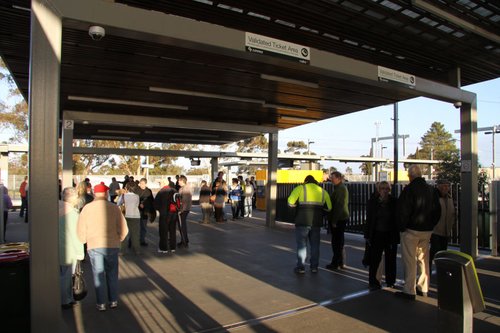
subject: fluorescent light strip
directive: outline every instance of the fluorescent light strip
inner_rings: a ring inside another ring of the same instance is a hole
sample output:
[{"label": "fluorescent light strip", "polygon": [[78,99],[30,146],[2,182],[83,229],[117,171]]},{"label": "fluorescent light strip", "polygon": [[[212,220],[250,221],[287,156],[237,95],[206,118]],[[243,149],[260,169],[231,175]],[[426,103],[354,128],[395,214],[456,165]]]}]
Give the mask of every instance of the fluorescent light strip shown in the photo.
[{"label": "fluorescent light strip", "polygon": [[29,8],[24,7],[16,5],[12,5],[12,8],[26,11],[31,12],[31,9]]},{"label": "fluorescent light strip", "polygon": [[98,129],[97,131],[98,133],[113,134],[123,134],[128,135],[126,134],[133,135],[138,135],[141,133],[137,131],[115,130],[112,130]]},{"label": "fluorescent light strip", "polygon": [[277,104],[266,103],[262,105],[264,106],[262,107],[269,108],[273,108],[277,109],[294,111],[299,112],[307,112],[307,108],[302,106],[283,105]]},{"label": "fluorescent light strip", "polygon": [[131,137],[119,136],[102,136],[92,135],[91,138],[93,139],[110,140],[129,140],[130,138]]},{"label": "fluorescent light strip", "polygon": [[[225,140],[203,140],[205,141],[201,144],[224,144],[228,142]],[[172,139],[171,137],[171,141],[182,142],[193,142],[193,140],[192,139],[184,138],[177,138],[173,137]]]},{"label": "fluorescent light strip", "polygon": [[464,29],[497,43],[500,43],[500,36],[471,23],[447,12],[432,4],[425,1],[419,0],[411,0],[413,5],[422,9],[456,25]]},{"label": "fluorescent light strip", "polygon": [[252,103],[259,104],[264,104],[265,102],[264,100],[260,100],[256,99],[225,95],[209,93],[191,91],[187,90],[171,89],[167,88],[155,87],[149,87],[149,90],[153,92],[167,93],[174,94],[191,96],[200,97],[213,98],[227,100],[242,102]]},{"label": "fluorescent light strip", "polygon": [[152,131],[145,131],[145,134],[155,134],[162,135],[179,136],[195,137],[208,138],[219,138],[219,135],[212,134],[194,133],[182,133],[172,132]]},{"label": "fluorescent light strip", "polygon": [[291,116],[281,116],[280,118],[283,120],[297,121],[301,122],[312,123],[310,122],[315,122],[318,120],[308,118],[304,118]]},{"label": "fluorescent light strip", "polygon": [[260,74],[261,79],[262,79],[281,82],[304,86],[312,88],[319,88],[319,84],[314,82],[308,82],[294,79],[281,77],[277,76],[264,74]]},{"label": "fluorescent light strip", "polygon": [[151,107],[165,109],[171,109],[186,110],[190,109],[186,106],[155,103],[145,102],[141,102],[126,100],[99,98],[79,96],[68,96],[68,100],[82,101],[87,102],[92,102],[110,104],[137,106]]}]

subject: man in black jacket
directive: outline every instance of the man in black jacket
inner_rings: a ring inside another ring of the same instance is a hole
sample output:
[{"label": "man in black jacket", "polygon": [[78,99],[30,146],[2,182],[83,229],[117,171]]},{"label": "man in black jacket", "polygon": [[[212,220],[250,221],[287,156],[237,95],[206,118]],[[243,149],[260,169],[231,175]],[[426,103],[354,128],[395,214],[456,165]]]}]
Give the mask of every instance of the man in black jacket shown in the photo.
[{"label": "man in black jacket", "polygon": [[141,227],[140,230],[140,242],[141,246],[147,246],[146,238],[147,228],[147,221],[153,222],[156,216],[156,212],[154,208],[154,198],[151,190],[147,186],[147,178],[141,178],[139,185],[140,189],[138,193],[140,200],[139,208],[141,217],[140,218]]},{"label": "man in black jacket", "polygon": [[[429,243],[433,228],[439,220],[441,211],[438,193],[435,188],[427,184],[422,177],[421,169],[416,165],[409,167],[408,174],[411,183],[403,189],[398,202],[398,217],[399,227],[401,234],[401,245],[402,259],[404,267],[404,276],[405,284],[402,292],[395,293],[398,296],[410,299],[415,299],[415,293],[425,297],[428,291],[429,281]],[[419,274],[417,282],[417,269]]]},{"label": "man in black jacket", "polygon": [[158,253],[164,254],[169,253],[175,253],[176,247],[176,233],[177,211],[174,205],[174,195],[177,191],[167,185],[168,183],[164,181],[162,187],[154,199],[154,207],[159,213],[159,244]]}]

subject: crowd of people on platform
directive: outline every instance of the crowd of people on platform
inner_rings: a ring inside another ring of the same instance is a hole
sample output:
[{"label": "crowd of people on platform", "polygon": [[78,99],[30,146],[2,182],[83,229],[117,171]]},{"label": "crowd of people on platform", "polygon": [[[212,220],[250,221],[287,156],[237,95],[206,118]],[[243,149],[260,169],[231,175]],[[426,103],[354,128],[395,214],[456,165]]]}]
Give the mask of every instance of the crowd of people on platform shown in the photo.
[{"label": "crowd of people on platform", "polygon": [[[138,255],[142,253],[141,248],[148,246],[146,239],[147,223],[156,221],[158,211],[158,226],[159,240],[157,252],[161,254],[174,254],[178,247],[189,247],[189,242],[187,218],[192,207],[192,189],[185,175],[178,175],[175,184],[170,177],[163,181],[156,197],[147,186],[147,179],[143,178],[137,181],[131,176],[126,176],[122,182],[118,182],[114,176],[108,187],[102,182],[93,187],[88,178],[73,187],[69,187],[62,190],[59,213],[59,229],[61,296],[62,309],[71,309],[75,303],[71,288],[71,279],[78,261],[83,259],[87,252],[92,268],[98,311],[104,311],[118,306],[118,264],[119,256],[127,254]],[[227,202],[233,207],[233,219],[252,216],[252,209],[255,204],[255,183],[254,178],[243,181],[243,177],[234,178],[231,187],[227,187],[221,171],[210,188],[206,181],[202,181],[200,192],[200,205],[202,209],[202,223],[210,223],[213,215],[216,223],[222,223],[228,220],[224,216],[224,207]],[[181,240],[177,243],[177,231]]]},{"label": "crowd of people on platform", "polygon": [[[369,288],[373,290],[380,289],[382,273],[381,260],[383,254],[385,261],[385,282],[388,287],[394,288],[396,281],[396,263],[398,244],[401,244],[402,261],[404,270],[404,289],[394,294],[405,299],[415,299],[415,294],[427,297],[432,261],[438,251],[446,250],[452,226],[455,221],[455,208],[450,193],[450,182],[444,179],[436,180],[436,188],[426,183],[419,166],[413,164],[408,171],[409,183],[403,190],[398,199],[391,195],[391,185],[386,181],[379,182],[367,206],[367,215],[364,234],[367,246],[365,264],[369,266]],[[295,228],[297,252],[297,261],[294,271],[298,274],[304,274],[307,246],[310,246],[310,273],[318,273],[320,232],[325,216],[328,222],[328,230],[331,235],[332,259],[325,269],[334,270],[344,268],[345,253],[344,248],[344,233],[346,224],[349,220],[348,202],[349,196],[347,188],[344,184],[342,175],[338,172],[333,172],[329,180],[335,185],[332,193],[327,193],[312,176],[307,176],[303,184],[296,187],[288,198],[288,205],[296,209],[295,218]]]},{"label": "crowd of people on platform", "polygon": [[[185,175],[176,176],[175,184],[169,176],[156,195],[147,187],[147,179],[143,178],[137,181],[127,175],[121,183],[114,176],[108,187],[102,182],[93,187],[88,178],[73,187],[62,189],[59,207],[59,247],[61,290],[61,304],[64,309],[71,309],[75,303],[72,292],[72,277],[78,260],[83,260],[87,252],[92,268],[98,311],[118,307],[118,261],[120,255],[129,254],[140,255],[142,247],[148,246],[146,239],[147,223],[155,221],[159,212],[158,222],[159,242],[157,252],[161,254],[173,254],[178,247],[189,247],[187,218],[192,207],[192,189]],[[376,189],[368,203],[364,236],[367,244],[367,264],[369,268],[369,289],[381,289],[382,268],[380,264],[384,254],[385,270],[385,282],[388,287],[394,287],[396,280],[396,260],[398,244],[401,244],[402,261],[404,269],[404,287],[395,295],[408,299],[415,299],[416,294],[427,296],[432,260],[437,252],[446,249],[452,226],[455,221],[455,208],[450,195],[450,183],[446,180],[437,180],[436,188],[426,183],[418,166],[414,165],[408,169],[410,183],[404,188],[398,199],[392,196],[390,183],[384,181],[377,183]],[[341,173],[333,172],[329,177],[334,186],[333,193],[328,193],[311,174],[305,178],[304,184],[296,186],[288,198],[289,207],[295,207],[295,236],[297,248],[297,262],[295,268],[296,274],[304,274],[308,251],[311,273],[317,273],[319,265],[321,230],[326,218],[331,239],[332,259],[325,269],[336,270],[345,268],[344,232],[349,219],[349,194]],[[202,215],[201,223],[211,223],[214,216],[216,224],[227,222],[224,212],[225,205],[230,204],[233,220],[250,217],[256,204],[256,183],[254,177],[244,180],[242,176],[231,179],[231,186],[226,185],[223,172],[219,172],[210,187],[205,180],[201,182],[199,199]],[[4,224],[7,220],[6,213],[13,205],[4,186]],[[27,176],[20,188],[21,198],[28,198]],[[20,217],[28,216],[27,200],[23,199]],[[177,231],[181,241],[177,242]]]}]

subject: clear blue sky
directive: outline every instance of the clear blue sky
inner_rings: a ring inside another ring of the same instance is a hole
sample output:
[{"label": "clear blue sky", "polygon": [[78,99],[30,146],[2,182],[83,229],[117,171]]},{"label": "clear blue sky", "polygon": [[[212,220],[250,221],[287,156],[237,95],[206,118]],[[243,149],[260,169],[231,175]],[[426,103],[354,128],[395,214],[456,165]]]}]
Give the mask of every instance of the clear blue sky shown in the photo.
[{"label": "clear blue sky", "polygon": [[[376,122],[380,122],[379,137],[392,136],[393,132],[393,104],[305,125],[279,132],[279,149],[284,150],[287,142],[301,140],[305,142],[314,141],[310,146],[312,151],[320,155],[343,156],[355,156],[366,155],[370,154],[371,141],[376,135]],[[459,111],[451,104],[424,98],[418,98],[399,103],[399,135],[407,134],[411,136],[406,140],[406,155],[414,153],[422,137],[434,121],[438,121],[444,124],[446,130],[451,133],[459,145],[460,135],[453,132],[460,128],[460,118]],[[500,78],[461,88],[476,93],[478,97],[478,128],[500,125]],[[478,134],[478,145],[479,161],[483,167],[490,167],[492,162],[492,135]],[[349,164],[335,162],[325,163],[326,168],[332,165],[343,172],[348,165],[352,168],[354,173],[359,173],[359,164],[355,163]],[[386,147],[383,151],[385,157],[393,156],[393,140],[380,141]],[[500,166],[500,135],[496,135],[495,160],[496,166]],[[402,143],[400,139],[399,157],[402,158]]]}]

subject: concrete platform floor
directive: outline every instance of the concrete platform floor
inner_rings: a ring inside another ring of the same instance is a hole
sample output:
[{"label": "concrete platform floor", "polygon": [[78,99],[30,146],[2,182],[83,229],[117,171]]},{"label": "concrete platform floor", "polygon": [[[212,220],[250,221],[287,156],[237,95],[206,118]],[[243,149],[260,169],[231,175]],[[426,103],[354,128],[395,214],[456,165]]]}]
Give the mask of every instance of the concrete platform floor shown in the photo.
[{"label": "concrete platform floor", "polygon": [[[89,295],[73,309],[62,311],[63,332],[306,332],[428,332],[437,330],[437,293],[433,282],[429,298],[417,297],[417,301],[408,301],[394,297],[395,289],[386,288],[372,293],[367,289],[367,269],[360,265],[365,243],[360,235],[346,234],[346,269],[332,272],[323,268],[332,258],[328,234],[322,234],[320,269],[318,274],[307,273],[299,276],[293,273],[295,262],[295,246],[293,226],[279,223],[276,229],[265,228],[264,213],[257,211],[252,217],[220,224],[200,225],[201,214],[197,206],[188,217],[190,245],[188,249],[178,249],[175,254],[157,254],[158,223],[148,224],[148,245],[141,256],[127,255],[120,257],[120,303],[117,309],[99,313],[95,308],[95,296],[93,290],[90,264],[88,260],[84,265],[86,279],[89,289]],[[476,262],[487,305],[487,310],[474,316],[474,332],[500,332],[500,258],[485,256]],[[15,212],[10,212],[6,237],[8,241],[28,241],[28,224],[23,223]],[[401,265],[398,261],[398,278],[402,277]]]}]

